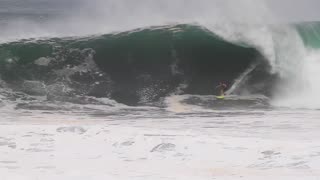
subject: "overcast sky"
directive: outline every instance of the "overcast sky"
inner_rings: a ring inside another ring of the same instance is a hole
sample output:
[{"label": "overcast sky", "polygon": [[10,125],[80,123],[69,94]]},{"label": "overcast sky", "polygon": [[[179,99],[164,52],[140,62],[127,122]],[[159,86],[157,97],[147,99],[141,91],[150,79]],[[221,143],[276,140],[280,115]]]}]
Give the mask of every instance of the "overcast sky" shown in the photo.
[{"label": "overcast sky", "polygon": [[155,25],[162,25],[168,23],[182,23],[197,22],[204,25],[211,24],[222,21],[248,22],[268,23],[287,22],[314,21],[320,21],[320,0],[0,0],[0,40],[6,41],[13,39],[37,37],[77,36],[88,34],[104,33],[118,31],[123,31],[141,27],[145,27]]},{"label": "overcast sky", "polygon": [[[281,20],[288,21],[299,21],[306,20],[304,21],[316,20],[320,21],[320,0],[257,0],[252,2],[265,1],[270,10],[276,15],[274,16]],[[70,7],[79,7],[80,4],[95,4],[95,2],[102,2],[113,1],[111,0],[0,0],[0,11],[10,12],[10,7],[13,7],[24,10],[29,10],[33,12],[35,11],[34,8],[37,7],[37,11],[42,12],[60,11],[58,10],[66,11],[70,11]],[[237,4],[243,0],[231,0],[230,3],[237,2]],[[139,4],[140,1],[143,6],[143,1],[139,0],[134,1],[135,4]],[[211,0],[211,2],[218,1],[228,1],[226,0]],[[205,1],[198,0],[195,2],[200,3]],[[133,2],[132,0],[128,0],[129,4]],[[120,0],[114,0],[114,2],[118,2]],[[195,0],[185,0],[186,2]],[[160,3],[163,0],[159,0]],[[174,0],[171,1],[174,2]]]},{"label": "overcast sky", "polygon": [[281,17],[282,17],[286,20],[293,21],[298,20],[320,20],[320,0],[265,0],[269,6],[272,11]]}]

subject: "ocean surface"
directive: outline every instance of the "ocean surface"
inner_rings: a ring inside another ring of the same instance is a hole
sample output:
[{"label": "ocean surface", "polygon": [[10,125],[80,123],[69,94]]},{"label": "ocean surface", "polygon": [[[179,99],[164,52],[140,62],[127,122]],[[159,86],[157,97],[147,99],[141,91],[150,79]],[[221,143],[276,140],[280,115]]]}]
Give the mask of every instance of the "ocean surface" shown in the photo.
[{"label": "ocean surface", "polygon": [[[266,179],[320,179],[320,173],[320,94],[320,82],[320,22],[278,22],[262,1],[245,0],[241,3],[203,0],[202,4],[195,1],[142,1],[138,3],[124,0],[86,1],[5,0],[0,2],[0,180],[99,180],[104,179],[119,180],[157,180]],[[224,100],[216,99],[218,82],[224,82],[229,86]],[[244,8],[240,13],[235,7]]]}]

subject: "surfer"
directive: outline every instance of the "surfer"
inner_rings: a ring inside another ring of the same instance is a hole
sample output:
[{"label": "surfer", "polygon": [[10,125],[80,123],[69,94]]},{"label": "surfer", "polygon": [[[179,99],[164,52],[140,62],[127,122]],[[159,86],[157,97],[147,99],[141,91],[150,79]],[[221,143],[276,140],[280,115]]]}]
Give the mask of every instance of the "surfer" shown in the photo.
[{"label": "surfer", "polygon": [[219,87],[220,95],[221,96],[225,96],[225,91],[227,88],[227,87],[226,83],[220,82],[218,86],[215,88],[218,89]]}]

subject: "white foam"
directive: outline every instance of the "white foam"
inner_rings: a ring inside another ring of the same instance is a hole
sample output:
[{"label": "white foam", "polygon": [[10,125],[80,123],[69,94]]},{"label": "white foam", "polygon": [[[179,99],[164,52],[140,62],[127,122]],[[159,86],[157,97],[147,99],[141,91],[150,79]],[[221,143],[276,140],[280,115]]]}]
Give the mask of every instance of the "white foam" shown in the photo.
[{"label": "white foam", "polygon": [[177,113],[190,112],[192,112],[193,107],[191,106],[193,105],[188,105],[181,102],[182,101],[186,99],[188,95],[181,96],[175,95],[171,95],[173,96],[166,97],[165,104],[166,102],[166,109],[169,111]]},{"label": "white foam", "polygon": [[273,101],[273,105],[280,106],[296,108],[301,108],[320,109],[320,94],[319,96],[320,88],[320,83],[318,82],[320,66],[320,51],[316,50],[309,50],[304,58],[300,59],[303,63],[302,70],[297,73],[298,77],[293,77],[297,79],[290,84],[284,85],[285,89],[279,92],[280,93]]},{"label": "white foam", "polygon": [[[57,114],[36,114],[32,117],[21,114],[20,121],[9,121],[1,118],[0,131],[0,172],[2,180],[32,180],[36,179],[49,180],[90,179],[94,180],[105,179],[139,180],[152,179],[198,179],[203,180],[215,178],[221,179],[316,179],[320,174],[320,166],[319,144],[317,140],[320,136],[317,126],[319,111],[308,112],[315,116],[305,116],[305,111],[286,112],[266,111],[262,115],[256,116],[252,114],[231,117],[215,116],[208,118],[191,117],[187,121],[179,118],[161,119],[135,119],[104,121],[106,117],[94,118],[84,120],[72,115],[68,117]],[[300,116],[304,116],[305,121],[301,122]]]}]

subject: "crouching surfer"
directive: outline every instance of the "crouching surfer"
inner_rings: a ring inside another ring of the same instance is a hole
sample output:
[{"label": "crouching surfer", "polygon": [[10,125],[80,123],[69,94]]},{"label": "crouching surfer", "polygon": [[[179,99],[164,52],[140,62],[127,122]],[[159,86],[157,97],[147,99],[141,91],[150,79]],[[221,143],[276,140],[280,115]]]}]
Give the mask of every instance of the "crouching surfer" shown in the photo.
[{"label": "crouching surfer", "polygon": [[217,85],[216,89],[219,89],[220,95],[219,97],[224,98],[226,89],[227,89],[227,84],[222,82],[220,82],[218,86]]}]

